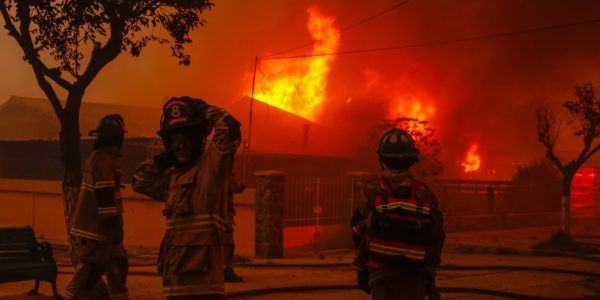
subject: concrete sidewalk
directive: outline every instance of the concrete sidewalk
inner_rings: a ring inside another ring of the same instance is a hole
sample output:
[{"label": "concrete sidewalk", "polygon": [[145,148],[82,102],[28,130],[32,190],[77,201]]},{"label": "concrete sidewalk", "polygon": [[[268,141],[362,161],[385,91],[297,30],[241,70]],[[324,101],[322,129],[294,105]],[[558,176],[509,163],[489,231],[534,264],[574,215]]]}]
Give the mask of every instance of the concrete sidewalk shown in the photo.
[{"label": "concrete sidewalk", "polygon": [[[515,270],[486,269],[480,270],[458,270],[444,269],[439,272],[438,285],[442,288],[471,288],[514,293],[540,297],[575,299],[586,297],[600,299],[600,255],[587,255],[583,257],[541,255],[532,250],[533,246],[550,238],[559,229],[556,227],[535,228],[453,233],[448,234],[446,247],[443,256],[443,266],[514,266],[523,268]],[[254,259],[250,262],[236,266],[237,273],[245,278],[243,283],[226,283],[226,293],[272,288],[329,285],[351,286],[355,284],[355,273],[349,266],[353,256],[352,251],[339,251],[279,259]],[[132,267],[128,285],[132,299],[164,299],[161,294],[160,278],[154,274],[154,266]],[[360,290],[342,290],[341,291],[297,292],[256,296],[247,299],[354,299],[361,300],[370,298]],[[573,235],[577,240],[593,247],[600,248],[600,220],[575,223],[573,227]],[[0,284],[0,300],[9,299],[48,299],[48,297],[38,297],[22,296],[33,286],[33,282]],[[443,293],[443,299],[506,299],[499,297],[462,293]],[[58,281],[59,290],[63,291],[72,275],[60,274]],[[42,283],[41,293],[51,295],[49,283]],[[524,268],[546,268],[551,270],[529,270]],[[60,271],[71,271],[68,266]]]}]

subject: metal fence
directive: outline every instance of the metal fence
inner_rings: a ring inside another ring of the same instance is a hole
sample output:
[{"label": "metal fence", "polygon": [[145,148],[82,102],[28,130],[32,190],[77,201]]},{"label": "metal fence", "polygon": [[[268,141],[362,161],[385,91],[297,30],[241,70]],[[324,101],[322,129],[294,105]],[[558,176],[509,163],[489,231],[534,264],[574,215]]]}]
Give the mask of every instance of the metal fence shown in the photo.
[{"label": "metal fence", "polygon": [[[547,186],[538,184],[518,184],[508,181],[443,180],[430,185],[436,194],[442,211],[448,216],[489,215],[520,213],[537,213],[554,212],[560,210],[560,194]],[[346,176],[330,177],[313,177],[287,176],[285,183],[284,227],[315,226],[337,224],[349,224],[354,208],[364,200],[360,186],[355,185],[351,177]],[[573,209],[576,210],[579,202],[586,204],[586,211],[590,214],[600,214],[598,209],[590,210],[588,202],[597,202],[591,199],[600,193],[591,193],[584,201],[577,198],[581,197],[579,190],[585,190],[577,186],[573,193]]]},{"label": "metal fence", "polygon": [[309,226],[316,226],[334,224],[349,224],[354,207],[354,202],[352,190],[352,181],[347,177],[301,177],[287,176],[285,183],[285,200],[284,227]]},{"label": "metal fence", "polygon": [[559,209],[560,197],[560,193],[555,193],[546,186],[537,184],[518,184],[508,181],[443,180],[433,186],[436,193],[442,210],[447,215],[473,215],[496,214],[552,212]]}]

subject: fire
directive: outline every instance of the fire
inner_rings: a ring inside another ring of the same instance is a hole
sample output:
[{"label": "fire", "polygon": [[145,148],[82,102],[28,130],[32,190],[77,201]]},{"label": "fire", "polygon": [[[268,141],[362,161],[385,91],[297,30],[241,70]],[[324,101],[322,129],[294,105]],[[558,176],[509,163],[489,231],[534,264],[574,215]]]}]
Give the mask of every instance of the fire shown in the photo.
[{"label": "fire", "polygon": [[[335,60],[335,55],[318,56],[301,59],[285,60],[274,60],[265,62],[265,68],[260,70],[264,75],[263,80],[259,79],[258,91],[254,98],[260,101],[313,121],[317,118],[326,95],[327,77],[331,67],[331,63]],[[311,7],[307,10],[308,16],[307,27],[312,37],[316,42],[313,47],[313,54],[332,53],[337,51],[339,44],[339,36],[335,34],[339,31],[334,25],[335,18],[322,15],[316,7]]]},{"label": "fire", "polygon": [[437,109],[432,105],[428,104],[416,97],[398,97],[396,101],[393,101],[393,104],[389,114],[389,118],[393,119],[404,118],[416,120],[407,125],[415,131],[423,133],[425,126],[424,121],[431,122],[432,119]]},{"label": "fire", "polygon": [[408,99],[402,99],[396,102],[393,109],[390,113],[390,117],[395,118],[399,117],[403,117],[415,119],[423,121],[428,119],[428,121],[432,118],[436,111],[435,107],[431,105],[425,104],[417,98],[415,97]]},{"label": "fire", "polygon": [[480,166],[480,157],[478,153],[478,145],[476,144],[471,144],[469,149],[466,155],[465,160],[461,162],[461,166],[465,167],[464,168],[464,173],[473,172],[479,170]]}]

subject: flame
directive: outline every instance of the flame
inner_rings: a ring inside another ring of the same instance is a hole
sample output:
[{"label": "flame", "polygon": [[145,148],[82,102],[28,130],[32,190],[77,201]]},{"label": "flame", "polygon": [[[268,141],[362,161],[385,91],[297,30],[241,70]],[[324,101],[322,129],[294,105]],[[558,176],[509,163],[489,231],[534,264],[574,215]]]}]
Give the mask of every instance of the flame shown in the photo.
[{"label": "flame", "polygon": [[[255,94],[255,99],[313,121],[317,118],[326,95],[327,77],[332,63],[335,59],[336,55],[318,56],[301,59],[267,61],[263,70],[264,78],[259,84],[259,92]],[[316,42],[313,47],[313,54],[324,53],[332,53],[337,51],[339,44],[338,30],[334,25],[335,18],[322,15],[316,7],[307,8],[308,18],[307,26],[312,37]]]},{"label": "flame", "polygon": [[480,157],[478,153],[478,145],[474,143],[472,144],[471,144],[467,153],[464,161],[462,161],[460,165],[464,167],[464,171],[465,173],[472,172],[479,170],[480,166]]},{"label": "flame", "polygon": [[434,114],[436,110],[434,106],[426,104],[422,101],[415,97],[407,99],[401,98],[395,102],[394,107],[390,113],[390,117],[395,118],[399,117],[403,117],[415,119],[423,121],[430,121]]},{"label": "flame", "polygon": [[399,96],[393,103],[388,117],[392,119],[405,118],[416,120],[408,125],[412,130],[423,133],[425,129],[425,124],[419,121],[424,121],[431,122],[436,111],[436,108],[432,105],[428,104],[416,97],[405,97]]}]

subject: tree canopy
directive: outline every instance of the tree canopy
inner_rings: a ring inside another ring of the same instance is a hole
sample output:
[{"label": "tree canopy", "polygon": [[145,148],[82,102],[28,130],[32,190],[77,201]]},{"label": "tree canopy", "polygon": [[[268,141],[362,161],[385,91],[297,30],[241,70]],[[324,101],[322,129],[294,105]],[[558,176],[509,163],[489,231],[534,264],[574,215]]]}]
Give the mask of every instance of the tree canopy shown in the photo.
[{"label": "tree canopy", "polygon": [[[85,89],[105,65],[116,58],[122,52],[127,52],[134,56],[139,56],[143,48],[151,43],[170,44],[172,55],[176,57],[182,65],[190,65],[190,55],[185,52],[185,45],[191,43],[190,32],[206,22],[199,15],[214,5],[208,0],[0,0],[0,12],[4,19],[6,29],[24,51],[24,59],[32,65],[38,82],[51,101],[57,115],[61,119],[61,107],[55,92],[48,79],[69,92],[76,88]],[[41,59],[47,54],[53,59],[52,66]]]}]

